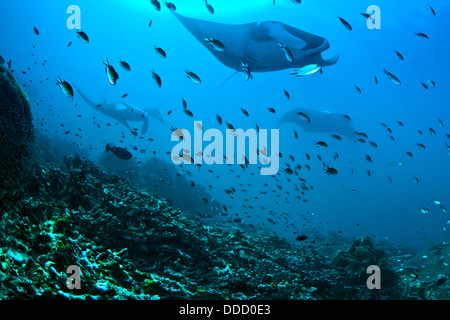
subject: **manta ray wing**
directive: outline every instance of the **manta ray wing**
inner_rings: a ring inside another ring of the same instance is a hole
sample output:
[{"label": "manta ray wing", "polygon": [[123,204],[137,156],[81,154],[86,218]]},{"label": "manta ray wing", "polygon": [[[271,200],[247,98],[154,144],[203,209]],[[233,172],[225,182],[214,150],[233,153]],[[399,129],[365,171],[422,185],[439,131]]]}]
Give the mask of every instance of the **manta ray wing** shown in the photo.
[{"label": "manta ray wing", "polygon": [[[242,24],[226,24],[207,21],[185,17],[176,12],[172,11],[175,16],[194,37],[201,43],[224,65],[238,71],[242,71],[241,64],[243,62],[249,65],[251,72],[265,72],[276,71],[291,68],[300,68],[313,63],[323,66],[335,64],[338,59],[338,55],[329,60],[322,59],[321,53],[331,47],[326,39],[298,29],[277,21],[267,21]],[[204,38],[211,38],[219,40],[226,49],[222,51],[215,50]],[[292,62],[288,60],[280,46],[280,42],[290,49],[294,58]]]}]

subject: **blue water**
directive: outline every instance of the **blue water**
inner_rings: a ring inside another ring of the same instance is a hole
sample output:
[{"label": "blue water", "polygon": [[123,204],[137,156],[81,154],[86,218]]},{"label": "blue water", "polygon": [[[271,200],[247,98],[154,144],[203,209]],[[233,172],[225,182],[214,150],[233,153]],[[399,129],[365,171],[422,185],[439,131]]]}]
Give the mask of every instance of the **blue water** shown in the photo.
[{"label": "blue water", "polygon": [[[11,59],[15,75],[30,97],[36,130],[53,139],[62,139],[95,162],[104,154],[106,142],[130,149],[134,145],[139,151],[132,153],[139,165],[155,155],[171,164],[170,150],[177,144],[170,140],[172,127],[194,130],[194,120],[202,121],[204,130],[211,128],[226,129],[225,124],[219,126],[215,118],[217,113],[236,128],[278,129],[278,119],[286,112],[297,107],[348,114],[356,130],[367,134],[379,147],[374,148],[366,143],[333,140],[328,133],[306,133],[291,123],[280,126],[280,170],[277,176],[259,176],[259,165],[251,165],[244,171],[239,165],[183,166],[179,172],[191,171],[190,179],[203,186],[211,185],[210,196],[228,208],[228,215],[217,219],[243,219],[243,223],[269,228],[292,240],[301,233],[318,239],[333,231],[349,237],[368,235],[379,241],[412,246],[420,250],[449,239],[447,222],[450,216],[432,200],[439,200],[444,208],[450,207],[450,155],[445,143],[450,143],[449,80],[448,73],[450,69],[448,37],[450,7],[441,2],[377,1],[381,14],[381,29],[369,29],[361,13],[374,3],[363,1],[304,1],[300,4],[285,0],[231,1],[210,0],[216,13],[209,13],[203,1],[174,1],[180,14],[199,19],[232,24],[269,20],[279,21],[327,39],[332,46],[323,54],[327,59],[338,53],[340,58],[337,64],[323,68],[323,73],[297,78],[290,75],[290,70],[254,74],[248,82],[240,72],[218,89],[219,84],[236,72],[222,64],[193,37],[163,4],[160,13],[147,1],[79,1],[14,1],[1,3],[0,53],[7,60]],[[140,135],[141,124],[132,125],[140,133],[135,138],[123,125],[91,108],[76,93],[72,102],[54,83],[58,77],[76,84],[95,103],[122,101],[144,108],[157,108],[164,117],[165,125],[152,118],[147,135]],[[81,11],[81,29],[89,35],[90,43],[85,45],[66,24],[70,15],[66,11],[70,5],[78,5]],[[287,163],[292,167],[299,164],[303,167],[298,176],[306,179],[309,190],[298,199],[300,182],[297,176],[283,173]],[[108,82],[103,63],[108,58],[120,76],[115,87]],[[326,176],[317,155],[340,172],[335,176]],[[198,85],[186,77],[184,69],[191,70],[201,77],[202,83]],[[402,80],[402,86],[396,86],[383,72],[384,67]],[[152,69],[162,77],[162,87],[158,89],[151,76]],[[183,114],[182,96],[195,116],[191,118]],[[131,71],[126,73],[118,64],[118,58],[130,63]],[[154,52],[154,44],[167,52],[167,59],[163,59]],[[312,142],[319,140],[327,141],[329,149],[319,149]],[[422,85],[428,78],[437,83],[426,90]],[[338,16],[349,22],[353,29],[349,31],[339,21]],[[237,189],[231,198],[223,189],[231,187]],[[415,36],[415,31],[429,35],[428,41]],[[249,119],[242,114],[241,106],[250,113]],[[283,88],[290,92],[291,100],[285,98]],[[393,131],[390,135],[380,123],[384,123]],[[401,52],[404,62],[398,58],[394,50]],[[276,114],[268,112],[267,107],[274,107]],[[419,148],[416,143],[425,144],[426,150]],[[420,208],[428,208],[430,213],[422,213]],[[39,35],[34,34],[33,25],[39,30]],[[432,15],[429,5],[435,10],[437,16]],[[293,128],[300,134],[295,140]],[[332,159],[335,152],[339,154],[338,160]],[[429,128],[434,128],[436,135],[430,134]],[[413,152],[413,159],[407,155],[406,151]],[[370,154],[372,164],[364,158]],[[380,83],[375,85],[374,74]]]}]

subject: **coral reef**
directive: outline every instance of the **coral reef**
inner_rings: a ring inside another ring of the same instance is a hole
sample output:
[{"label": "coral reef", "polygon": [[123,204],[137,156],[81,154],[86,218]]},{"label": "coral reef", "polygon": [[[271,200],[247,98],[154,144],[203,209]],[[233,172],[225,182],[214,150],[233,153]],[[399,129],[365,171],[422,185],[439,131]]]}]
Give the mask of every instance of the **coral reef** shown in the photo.
[{"label": "coral reef", "polygon": [[2,182],[2,187],[0,191],[0,201],[4,202],[13,203],[22,191],[24,185],[28,176],[28,159],[30,158],[31,150],[30,144],[34,139],[34,131],[33,127],[29,101],[25,92],[21,89],[8,69],[2,64],[0,64],[0,179]]},{"label": "coral reef", "polygon": [[[381,250],[368,238],[357,238],[346,248],[341,246],[331,258],[320,253],[320,246],[295,245],[271,232],[240,224],[232,224],[211,219],[195,218],[171,207],[166,201],[155,198],[145,189],[135,187],[126,180],[102,170],[89,161],[73,156],[65,158],[66,168],[62,169],[48,163],[38,165],[23,197],[11,208],[1,208],[0,237],[0,299],[233,299],[387,299],[438,298],[448,287],[448,281],[436,280],[432,291],[424,285],[419,289],[407,272],[400,272],[401,265],[391,251]],[[382,290],[370,290],[365,286],[367,277],[366,269],[369,264],[378,264],[382,271]],[[70,290],[66,285],[68,277],[67,267],[71,265],[78,265],[81,271],[81,288]]]}]

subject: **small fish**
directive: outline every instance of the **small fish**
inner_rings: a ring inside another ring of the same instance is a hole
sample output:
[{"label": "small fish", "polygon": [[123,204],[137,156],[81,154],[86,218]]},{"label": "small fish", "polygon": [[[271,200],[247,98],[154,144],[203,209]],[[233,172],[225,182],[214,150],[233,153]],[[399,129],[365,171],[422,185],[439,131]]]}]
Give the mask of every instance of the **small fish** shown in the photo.
[{"label": "small fish", "polygon": [[106,62],[104,62],[105,68],[109,82],[114,86],[115,86],[117,81],[119,78],[119,76],[112,65],[110,65],[108,60],[106,57]]},{"label": "small fish", "polygon": [[286,173],[286,174],[291,175],[293,174],[293,170],[290,168],[286,168],[282,170]]},{"label": "small fish", "polygon": [[226,49],[222,42],[219,41],[219,40],[207,37],[205,37],[204,40],[205,41],[212,46],[214,50],[221,52],[224,52]]},{"label": "small fish", "polygon": [[395,50],[394,51],[400,60],[404,61],[404,59],[403,55],[399,52]]},{"label": "small fish", "polygon": [[176,7],[173,3],[169,2],[167,2],[165,1],[164,3],[168,9],[175,11],[176,11]]},{"label": "small fish", "polygon": [[289,101],[290,99],[290,95],[286,89],[283,89],[284,93],[284,94]]},{"label": "small fish", "polygon": [[70,41],[67,46],[68,47],[70,47],[72,45],[72,41]]},{"label": "small fish", "polygon": [[166,59],[167,57],[166,53],[162,48],[158,47],[157,48],[154,44],[154,49],[155,51],[161,58]]},{"label": "small fish", "polygon": [[355,85],[354,84],[355,89],[360,93],[362,93],[361,89],[357,86]]},{"label": "small fish", "polygon": [[309,125],[311,122],[311,121],[310,117],[305,114],[306,113],[300,112],[295,112],[297,116],[298,115],[301,118],[308,121]]},{"label": "small fish", "polygon": [[423,149],[426,149],[425,145],[421,143],[416,143],[417,146]]},{"label": "small fish", "polygon": [[433,15],[436,16],[436,13],[434,9],[430,6],[429,7]]},{"label": "small fish", "polygon": [[39,30],[35,27],[33,25],[34,33],[37,35],[39,35]]},{"label": "small fish", "polygon": [[151,0],[151,4],[154,6],[155,10],[159,11],[161,10],[161,6],[158,0]]},{"label": "small fish", "polygon": [[126,62],[120,59],[118,61],[120,65],[125,71],[129,71],[131,70],[130,65]]},{"label": "small fish", "polygon": [[129,95],[128,94],[124,94],[120,97],[125,98]]},{"label": "small fish", "polygon": [[245,77],[245,81],[247,81],[251,79],[253,79],[253,77],[251,73],[250,68],[248,64],[241,61],[241,65],[240,66],[242,69],[244,73]]},{"label": "small fish", "polygon": [[208,11],[209,12],[212,14],[214,14],[214,9],[210,4],[209,5],[207,0],[206,0],[205,0],[205,4]]},{"label": "small fish", "polygon": [[427,90],[429,89],[427,85],[426,84],[422,82],[421,84],[423,87],[424,88]]},{"label": "small fish", "polygon": [[409,157],[413,158],[413,156],[412,152],[406,151],[406,153]]},{"label": "small fish", "polygon": [[315,73],[322,70],[321,66],[320,66],[317,64],[309,64],[311,65],[307,65],[299,69],[294,69],[293,72],[290,73],[290,75],[294,75],[297,77],[305,76],[314,74]]},{"label": "small fish", "polygon": [[436,135],[436,131],[432,128],[430,126],[429,131],[431,135]]},{"label": "small fish", "polygon": [[441,204],[440,200],[436,199],[434,199],[432,200],[434,204],[439,205]]},{"label": "small fish", "polygon": [[162,82],[162,81],[159,75],[153,70],[150,72],[152,73],[152,77],[158,87],[161,88]]},{"label": "small fish", "polygon": [[394,75],[390,72],[385,69],[383,70],[384,72],[393,83],[399,86],[401,85],[401,81]]},{"label": "small fish", "polygon": [[378,85],[378,80],[375,74],[374,76],[375,84]]},{"label": "small fish", "polygon": [[86,33],[78,29],[74,29],[75,32],[78,37],[83,43],[87,44],[89,43],[89,39]]},{"label": "small fish", "polygon": [[221,125],[222,125],[223,122],[221,116],[220,118],[219,114],[216,114],[216,119],[220,126]]},{"label": "small fish", "polygon": [[184,109],[188,108],[187,107],[187,103],[186,100],[182,97],[182,104]]},{"label": "small fish", "polygon": [[435,87],[435,82],[432,80],[427,79],[426,82],[427,80],[427,84],[428,82],[431,86]]},{"label": "small fish", "polygon": [[420,38],[425,39],[427,39],[428,41],[429,37],[429,36],[424,33],[420,33],[420,32],[418,33],[416,32],[413,34]]},{"label": "small fish", "polygon": [[249,115],[248,111],[244,109],[241,107],[241,110],[243,114],[247,117],[249,117]]},{"label": "small fish", "polygon": [[266,109],[268,110],[268,111],[272,113],[276,113],[276,110],[274,108],[270,107]]},{"label": "small fish", "polygon": [[431,211],[427,208],[422,208],[420,209],[422,213],[427,214]]},{"label": "small fish", "polygon": [[352,29],[352,28],[348,22],[342,18],[340,17],[338,17],[338,18],[347,30],[351,31]]},{"label": "small fish", "polygon": [[148,25],[149,29],[152,25],[152,20],[150,20]]},{"label": "small fish", "polygon": [[189,110],[188,109],[184,109],[183,111],[187,116],[192,117],[193,117],[193,113]]},{"label": "small fish", "polygon": [[186,76],[193,81],[198,84],[202,83],[201,82],[201,78],[200,80],[199,76],[192,72],[187,69],[185,69]]},{"label": "small fish", "polygon": [[328,166],[326,167],[328,168],[324,169],[324,173],[328,175],[337,175],[338,173],[338,171],[334,168],[332,168]]},{"label": "small fish", "polygon": [[106,147],[106,152],[107,152],[111,151],[114,155],[120,159],[124,160],[128,160],[132,158],[132,154],[127,150],[123,148],[119,147],[111,147],[110,144],[107,144]]},{"label": "small fish", "polygon": [[341,136],[340,136],[336,134],[332,134],[331,137],[339,141],[343,140],[342,139]]},{"label": "small fish", "polygon": [[289,48],[284,45],[283,43],[279,42],[278,45],[283,51],[287,60],[292,63],[294,62],[294,58]]},{"label": "small fish", "polygon": [[314,145],[318,146],[316,147],[324,148],[328,148],[328,144],[326,142],[322,141],[314,141]]},{"label": "small fish", "polygon": [[301,235],[296,237],[296,241],[300,241],[298,242],[302,241],[305,241],[308,237],[305,235]]},{"label": "small fish", "polygon": [[58,78],[56,82],[56,84],[66,96],[72,98],[73,100],[74,93],[73,89],[69,83]]}]

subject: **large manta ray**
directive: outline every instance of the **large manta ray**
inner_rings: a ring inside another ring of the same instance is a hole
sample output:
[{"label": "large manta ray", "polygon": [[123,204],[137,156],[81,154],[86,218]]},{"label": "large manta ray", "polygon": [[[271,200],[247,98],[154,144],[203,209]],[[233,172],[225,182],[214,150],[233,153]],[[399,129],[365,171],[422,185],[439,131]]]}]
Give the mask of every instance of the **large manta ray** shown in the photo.
[{"label": "large manta ray", "polygon": [[136,134],[134,130],[130,126],[128,122],[130,121],[143,122],[142,133],[144,136],[148,129],[151,117],[152,117],[158,120],[164,125],[164,121],[158,109],[151,109],[145,110],[123,102],[106,103],[106,98],[102,104],[98,104],[89,99],[72,81],[73,85],[82,99],[90,106],[95,109],[116,120],[123,124],[131,133]]},{"label": "large manta ray", "polygon": [[[172,10],[172,12],[191,34],[201,43],[224,65],[237,71],[242,71],[242,63],[247,64],[252,72],[263,72],[276,71],[291,68],[300,68],[313,63],[323,67],[335,64],[338,60],[338,55],[328,60],[324,59],[321,54],[330,47],[329,42],[324,38],[309,33],[277,21],[265,21],[234,25],[206,21],[185,17]],[[219,40],[224,46],[223,50],[217,50],[207,39]],[[291,54],[291,60],[281,45],[282,43]]]},{"label": "large manta ray", "polygon": [[288,122],[294,123],[300,127],[306,132],[326,132],[341,135],[356,143],[357,139],[355,135],[355,130],[349,118],[342,114],[338,113],[323,111],[316,111],[304,108],[296,108],[285,113],[278,122],[278,126]]}]

